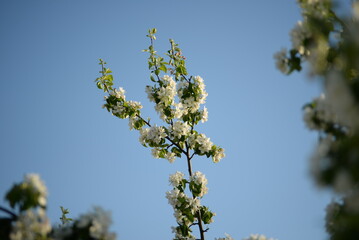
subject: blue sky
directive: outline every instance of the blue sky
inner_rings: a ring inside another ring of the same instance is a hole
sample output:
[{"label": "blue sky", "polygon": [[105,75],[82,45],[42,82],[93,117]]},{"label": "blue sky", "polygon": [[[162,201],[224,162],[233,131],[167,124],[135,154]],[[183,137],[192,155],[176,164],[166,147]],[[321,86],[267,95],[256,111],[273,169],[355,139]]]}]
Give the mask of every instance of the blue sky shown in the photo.
[{"label": "blue sky", "polygon": [[194,158],[193,169],[205,173],[208,179],[209,192],[202,201],[218,214],[207,235],[208,240],[228,233],[238,240],[257,232],[282,240],[325,239],[324,223],[325,207],[332,197],[328,191],[317,189],[309,175],[309,157],[316,143],[317,135],[307,130],[302,121],[301,107],[320,93],[320,87],[316,82],[308,80],[305,72],[286,77],[274,68],[273,54],[283,47],[290,47],[289,31],[300,18],[299,9],[294,0],[256,1],[188,1],[113,1],[105,0],[19,1],[1,0],[0,5],[0,65],[1,77],[0,100],[1,113],[0,124],[0,192],[2,196],[14,182],[19,182],[25,173],[39,173],[50,191],[48,212],[53,222],[58,222],[60,205],[70,209],[70,218],[88,211],[93,205],[99,205],[112,212],[114,222],[113,229],[118,235],[118,239],[172,239],[171,227],[176,224],[164,193],[169,190],[168,176],[176,171],[186,172],[185,162],[179,159],[173,165],[162,159],[153,159],[149,149],[143,148],[138,141],[138,132],[128,130],[127,121],[115,118],[102,109],[103,95],[95,86],[94,80],[99,74],[98,58],[104,58],[114,73],[116,84],[126,88],[128,99],[140,101],[144,106],[143,115],[152,117],[156,114],[144,91],[145,85],[150,83],[147,68],[147,54],[140,51],[148,47],[147,30],[154,27],[158,29],[156,47],[159,53],[164,53],[169,47],[168,39],[172,38],[179,43],[187,60],[189,74],[203,76],[208,94],[206,106],[209,111],[209,122],[199,125],[199,130],[209,136],[213,142],[225,148],[227,157],[216,165],[206,158]]}]

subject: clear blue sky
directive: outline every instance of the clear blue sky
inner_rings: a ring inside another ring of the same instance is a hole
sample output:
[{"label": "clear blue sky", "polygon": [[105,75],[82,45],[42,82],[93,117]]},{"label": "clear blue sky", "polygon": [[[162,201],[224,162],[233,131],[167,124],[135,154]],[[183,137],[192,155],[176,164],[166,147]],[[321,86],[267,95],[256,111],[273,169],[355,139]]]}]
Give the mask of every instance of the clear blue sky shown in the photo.
[{"label": "clear blue sky", "polygon": [[144,89],[148,83],[147,55],[140,50],[148,47],[147,30],[155,26],[158,30],[156,45],[159,53],[164,53],[169,47],[168,39],[173,37],[183,50],[190,74],[203,76],[209,94],[206,106],[209,111],[209,121],[199,127],[213,142],[225,148],[227,156],[218,165],[205,158],[194,159],[193,169],[205,173],[208,179],[209,192],[202,201],[218,214],[207,235],[208,239],[223,236],[225,232],[239,240],[253,233],[260,233],[282,240],[325,239],[324,223],[325,207],[331,198],[329,192],[316,189],[309,175],[309,158],[317,139],[317,134],[307,131],[302,120],[301,106],[320,93],[319,85],[308,80],[305,73],[284,76],[274,68],[273,54],[281,48],[290,46],[289,31],[300,18],[299,9],[294,0],[220,1],[199,0],[167,1],[112,1],[104,0],[18,1],[2,0],[0,4],[0,68],[1,76],[0,99],[0,192],[1,196],[15,182],[20,181],[25,173],[35,172],[41,175],[50,191],[48,214],[55,223],[60,216],[59,205],[71,209],[70,217],[75,217],[97,204],[113,212],[114,228],[121,240],[172,239],[171,227],[176,224],[164,193],[172,188],[168,185],[168,176],[178,170],[186,173],[185,161],[177,160],[173,165],[162,159],[153,159],[149,150],[139,145],[137,132],[128,130],[127,120],[118,120],[102,109],[103,95],[95,86],[94,80],[99,74],[98,58],[104,58],[114,73],[116,82],[126,89],[128,99],[140,101],[144,106],[144,116],[155,116],[153,106],[147,101]]}]

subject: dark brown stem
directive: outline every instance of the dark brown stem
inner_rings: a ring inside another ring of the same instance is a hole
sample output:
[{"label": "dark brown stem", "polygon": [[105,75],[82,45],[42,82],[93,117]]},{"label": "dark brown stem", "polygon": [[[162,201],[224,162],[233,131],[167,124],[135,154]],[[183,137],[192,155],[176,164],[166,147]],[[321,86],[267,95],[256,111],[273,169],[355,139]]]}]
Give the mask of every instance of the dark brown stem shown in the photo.
[{"label": "dark brown stem", "polygon": [[0,211],[2,211],[8,214],[13,218],[11,219],[17,219],[17,215],[11,211],[7,209],[0,206]]},{"label": "dark brown stem", "polygon": [[[169,137],[167,135],[166,139],[170,141],[172,145],[174,145],[181,150],[182,153],[184,153],[187,159],[188,171],[190,178],[193,174],[192,171],[191,160],[195,154],[193,152],[192,156],[190,153],[190,149],[187,143],[185,143],[186,150],[185,150],[181,147]],[[198,225],[200,233],[200,240],[205,240],[204,233],[209,229],[204,230],[201,217],[200,211],[198,211],[197,214],[198,223],[195,224]],[[147,126],[152,127],[150,123],[144,119],[139,115],[136,116],[140,118],[145,122],[145,123]],[[193,200],[195,198],[196,198],[192,193]]]},{"label": "dark brown stem", "polygon": [[[188,168],[189,175],[190,177],[192,176],[192,172],[191,159],[194,155],[193,153],[191,157],[190,154],[190,150],[186,142],[186,153]],[[205,240],[204,233],[204,232],[208,231],[203,229],[203,228],[201,216],[200,211],[198,211],[197,214],[198,223],[197,224],[199,228],[201,240]],[[192,193],[193,199],[196,198]]]}]

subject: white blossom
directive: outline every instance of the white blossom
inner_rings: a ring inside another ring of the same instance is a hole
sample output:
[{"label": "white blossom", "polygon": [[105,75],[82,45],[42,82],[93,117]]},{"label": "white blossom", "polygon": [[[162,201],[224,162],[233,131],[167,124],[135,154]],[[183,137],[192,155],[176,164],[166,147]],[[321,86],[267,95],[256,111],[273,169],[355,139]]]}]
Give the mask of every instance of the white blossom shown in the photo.
[{"label": "white blossom", "polygon": [[188,110],[186,109],[185,108],[183,104],[181,103],[174,103],[174,107],[173,112],[174,118],[179,119],[184,115],[188,114]]},{"label": "white blossom", "polygon": [[140,137],[139,141],[143,144],[150,143],[160,144],[160,143],[167,135],[165,131],[164,127],[158,126],[153,126],[149,128],[142,128],[140,131]]},{"label": "white blossom", "polygon": [[243,239],[244,240],[276,240],[272,238],[268,238],[264,235],[256,234],[251,234],[249,238]]},{"label": "white blossom", "polygon": [[31,173],[33,174],[26,174],[25,176],[24,183],[25,185],[29,185],[32,188],[39,194],[38,201],[38,202],[40,205],[45,207],[47,203],[47,196],[48,194],[47,189],[44,183],[41,179],[39,175],[37,174]]},{"label": "white blossom", "polygon": [[189,132],[190,131],[190,127],[186,122],[176,121],[173,125],[171,129],[171,133],[173,137],[177,138],[181,138],[182,136],[186,136]]},{"label": "white blossom", "polygon": [[[117,102],[116,106],[113,107],[112,112],[114,114],[122,115],[122,114],[126,112],[126,107],[124,107],[122,102]],[[124,117],[126,118],[129,116],[127,115]]]},{"label": "white blossom", "polygon": [[28,210],[21,213],[18,217],[12,228],[9,238],[12,240],[33,240],[42,239],[46,237],[48,233],[50,233],[51,229],[51,225],[49,220],[46,215],[44,210],[40,208],[36,211],[32,210]]},{"label": "white blossom", "polygon": [[182,234],[181,230],[176,228],[177,227],[170,227],[172,228],[172,232],[175,234],[175,238],[173,239],[188,240],[196,240],[196,237],[195,237],[189,233],[189,236],[184,237]]},{"label": "white blossom", "polygon": [[221,159],[225,157],[224,149],[222,148],[217,148],[213,156],[213,162],[216,163],[220,162]]},{"label": "white blossom", "polygon": [[137,122],[141,120],[138,116],[134,116],[129,118],[129,123],[128,123],[130,130],[133,130],[135,126],[136,122]]},{"label": "white blossom", "polygon": [[215,238],[215,240],[234,240],[229,234],[225,233],[225,238]]},{"label": "white blossom", "polygon": [[178,171],[177,172],[171,175],[170,176],[169,180],[170,184],[174,187],[176,187],[180,185],[183,179],[184,175],[184,174]]},{"label": "white blossom", "polygon": [[275,62],[277,69],[281,71],[282,73],[287,74],[289,72],[288,61],[287,54],[287,50],[286,48],[282,48],[281,51],[278,52],[273,56],[276,61]]},{"label": "white blossom", "polygon": [[196,137],[196,141],[199,145],[199,148],[198,148],[202,154],[204,154],[208,153],[211,149],[213,145],[213,144],[210,140],[210,138],[208,138],[204,135],[206,134],[200,134]]},{"label": "white blossom", "polygon": [[206,186],[208,182],[204,174],[198,171],[191,176],[191,181],[195,183],[197,186],[201,185],[201,191],[198,196],[201,197],[203,197],[206,193],[207,195],[208,190],[207,186]]},{"label": "white blossom", "polygon": [[201,112],[201,120],[203,124],[205,122],[208,121],[208,110],[205,106],[204,108]]},{"label": "white blossom", "polygon": [[153,93],[153,87],[151,86],[146,86],[145,91],[147,94],[147,96],[150,102],[155,102],[155,98],[153,96],[154,91]]},{"label": "white blossom", "polygon": [[[193,83],[185,82],[180,82],[177,87],[177,94],[180,100],[180,103],[182,103],[182,107],[187,111],[191,113],[194,113],[199,110],[200,106],[200,104],[204,104],[207,96],[208,96],[207,92],[205,91],[205,87],[203,79],[199,76],[195,76],[194,78],[193,76]],[[187,95],[190,90],[190,85],[191,84],[192,92],[191,90],[190,96],[187,96],[183,93],[187,92]]]},{"label": "white blossom", "polygon": [[135,110],[138,110],[143,108],[143,107],[140,102],[134,101],[130,100],[132,101],[128,101],[127,103],[129,107]]},{"label": "white blossom", "polygon": [[156,158],[160,158],[159,155],[161,151],[161,149],[156,147],[152,149],[151,152],[153,157]]},{"label": "white blossom", "polygon": [[299,21],[298,21],[297,25],[293,28],[290,35],[291,35],[292,44],[294,49],[295,49],[302,55],[309,55],[310,53],[308,49],[304,45],[304,41],[312,36],[309,30],[303,22]]},{"label": "white blossom", "polygon": [[170,163],[173,163],[174,162],[176,158],[176,154],[171,152],[166,152],[165,157]]},{"label": "white blossom", "polygon": [[82,228],[84,228],[90,226],[89,230],[90,234],[91,237],[99,239],[110,240],[114,240],[117,236],[113,233],[109,233],[109,228],[112,223],[111,217],[111,213],[104,210],[100,207],[94,207],[94,209],[90,212],[86,214],[81,215],[79,220],[77,223],[77,227]]},{"label": "white blossom", "polygon": [[336,115],[340,123],[344,124],[352,129],[359,129],[359,111],[356,105],[355,101],[345,80],[338,72],[332,72],[328,74],[326,88],[326,93],[328,104]]},{"label": "white blossom", "polygon": [[123,99],[121,100],[125,101],[125,91],[121,86],[118,90],[114,89],[114,90],[110,92],[110,95],[114,96],[119,99]]},{"label": "white blossom", "polygon": [[178,203],[178,199],[179,197],[183,198],[187,196],[182,192],[180,191],[176,188],[170,191],[166,192],[166,198],[167,198],[170,205],[174,208],[176,207]]}]

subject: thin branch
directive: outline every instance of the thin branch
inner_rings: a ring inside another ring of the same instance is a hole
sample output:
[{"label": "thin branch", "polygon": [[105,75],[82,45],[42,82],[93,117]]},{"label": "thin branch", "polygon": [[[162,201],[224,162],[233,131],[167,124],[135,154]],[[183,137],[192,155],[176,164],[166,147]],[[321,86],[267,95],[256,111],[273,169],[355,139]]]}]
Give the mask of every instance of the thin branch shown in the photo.
[{"label": "thin branch", "polygon": [[10,215],[11,215],[12,219],[17,219],[18,216],[16,214],[9,210],[5,208],[0,206],[0,211],[2,211]]},{"label": "thin branch", "polygon": [[[186,150],[185,152],[184,149],[175,142],[169,137],[167,136],[168,137],[164,137],[171,142],[171,144],[175,145],[178,149],[179,148],[182,153],[186,154]],[[137,113],[137,117],[138,117],[144,121],[147,126],[152,127],[151,124],[139,115]]]}]

